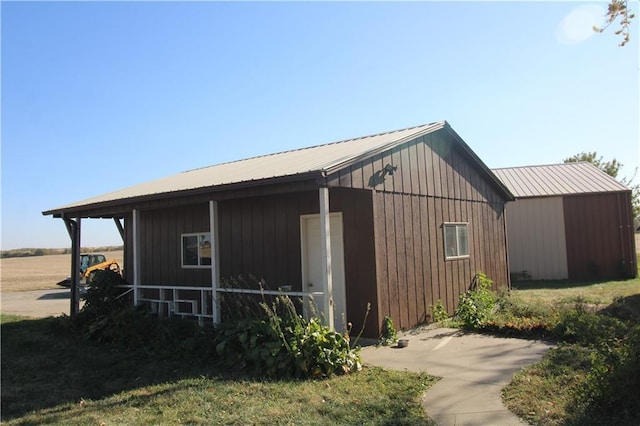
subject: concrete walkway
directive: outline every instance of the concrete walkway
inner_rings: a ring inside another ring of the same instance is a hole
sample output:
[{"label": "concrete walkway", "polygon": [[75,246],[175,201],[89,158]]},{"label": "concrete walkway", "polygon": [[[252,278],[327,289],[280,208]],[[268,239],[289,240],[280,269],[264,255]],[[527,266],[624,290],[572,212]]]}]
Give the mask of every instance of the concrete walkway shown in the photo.
[{"label": "concrete walkway", "polygon": [[553,345],[549,343],[511,338],[502,338],[463,332],[457,329],[437,328],[402,336],[410,340],[406,348],[372,346],[363,348],[362,357],[365,364],[374,365],[390,369],[420,372],[425,371],[432,375],[443,378],[427,391],[423,398],[423,406],[428,416],[440,426],[459,425],[479,426],[494,425],[526,425],[503,405],[501,397],[501,389],[509,383],[514,374],[525,366],[539,361]]},{"label": "concrete walkway", "polygon": [[0,296],[0,312],[7,314],[11,314],[35,318],[39,318],[51,316],[59,316],[63,313],[68,315],[70,311],[70,289],[55,289],[53,290],[39,290],[22,292],[2,293]]}]

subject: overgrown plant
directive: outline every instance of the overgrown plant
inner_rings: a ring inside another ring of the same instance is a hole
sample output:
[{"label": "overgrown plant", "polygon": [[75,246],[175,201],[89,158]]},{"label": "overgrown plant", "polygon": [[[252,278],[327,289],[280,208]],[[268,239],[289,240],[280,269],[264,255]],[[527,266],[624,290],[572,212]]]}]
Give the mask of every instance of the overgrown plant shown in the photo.
[{"label": "overgrown plant", "polygon": [[483,272],[478,272],[472,281],[471,288],[459,297],[459,303],[454,316],[461,321],[464,328],[475,330],[481,328],[491,317],[495,310],[497,297],[496,293],[491,290],[492,282]]},{"label": "overgrown plant", "polygon": [[102,316],[106,315],[127,305],[127,301],[124,297],[127,289],[122,287],[126,283],[120,274],[109,270],[98,270],[93,273],[92,285],[87,287],[86,293],[82,297],[85,303],[80,313],[82,319],[90,320]]},{"label": "overgrown plant", "polygon": [[430,307],[432,311],[432,318],[434,322],[439,322],[446,321],[449,317],[449,316],[443,304],[442,300],[439,299],[436,303],[435,305],[431,305]]},{"label": "overgrown plant", "polygon": [[382,331],[377,343],[378,346],[389,346],[395,344],[398,340],[397,335],[397,331],[394,326],[392,318],[386,315],[383,320]]},{"label": "overgrown plant", "polygon": [[109,343],[128,348],[143,347],[155,354],[163,353],[169,355],[209,358],[212,352],[210,330],[198,326],[195,322],[172,318],[161,319],[150,314],[146,305],[132,306],[127,299],[127,288],[121,286],[126,283],[119,274],[105,270],[96,272],[95,278],[83,297],[85,304],[73,322],[68,317],[60,319],[61,326],[69,328],[84,338],[105,343]]},{"label": "overgrown plant", "polygon": [[[640,401],[632,390],[640,388],[640,315],[632,315],[640,312],[640,294],[618,299],[605,309],[595,312],[580,301],[571,307],[563,307],[559,313],[550,313],[550,317],[542,319],[546,327],[545,337],[552,337],[559,342],[558,347],[550,351],[541,364],[531,367],[518,375],[507,393],[516,412],[522,415],[532,414],[535,418],[529,418],[532,424],[558,424],[558,418],[562,418],[562,425],[596,424],[637,425],[640,417]],[[535,400],[548,401],[549,395],[561,395],[562,397],[552,398],[554,408],[550,410],[545,406],[533,407]],[[517,403],[513,397],[517,394],[528,395]],[[520,337],[525,336],[522,328],[513,330]],[[535,390],[531,390],[532,383],[536,383]]]},{"label": "overgrown plant", "polygon": [[257,304],[262,311],[235,322],[224,322],[218,326],[215,341],[216,351],[220,359],[226,362],[228,366],[250,370],[256,375],[274,378],[290,377],[311,378],[328,377],[357,371],[361,369],[360,348],[351,348],[347,337],[322,324],[318,318],[313,317],[308,320],[296,312],[295,303],[285,294],[276,297],[270,305],[263,301]]}]

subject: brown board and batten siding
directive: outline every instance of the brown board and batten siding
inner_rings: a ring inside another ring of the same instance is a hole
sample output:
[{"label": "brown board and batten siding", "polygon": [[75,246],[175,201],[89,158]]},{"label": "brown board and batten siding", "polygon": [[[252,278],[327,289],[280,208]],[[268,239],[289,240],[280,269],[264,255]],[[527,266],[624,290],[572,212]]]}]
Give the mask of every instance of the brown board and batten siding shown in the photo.
[{"label": "brown board and batten siding", "polygon": [[209,232],[210,228],[209,219],[209,206],[205,203],[162,209],[140,211],[139,237],[140,241],[140,279],[142,284],[151,285],[168,285],[211,286],[211,270],[207,268],[196,269],[182,267],[181,239],[183,234],[192,233]]},{"label": "brown board and batten siding", "polygon": [[[284,285],[292,287],[292,291],[305,291],[302,284],[300,216],[319,213],[319,199],[316,190],[275,196],[219,201],[219,226],[220,273],[223,279],[249,273],[264,280],[268,288],[275,289]],[[373,221],[371,191],[332,187],[330,191],[330,212],[342,212],[346,295],[348,320],[353,323],[354,330],[359,330],[367,314],[367,305],[376,306],[376,283],[373,238]],[[367,329],[377,330],[378,317],[373,311],[367,319]]]},{"label": "brown board and batten siding", "polygon": [[635,276],[636,262],[632,228],[633,221],[631,216],[630,197],[627,193],[612,193],[575,196],[568,196],[564,198],[564,210],[569,278],[573,280],[619,278]]},{"label": "brown board and batten siding", "polygon": [[[446,131],[439,131],[418,138],[346,168],[328,178],[328,184],[373,189],[373,216],[375,235],[375,264],[377,279],[378,318],[389,315],[400,328],[408,328],[431,320],[431,307],[440,300],[451,314],[455,308],[460,294],[467,290],[477,271],[484,271],[495,283],[497,287],[506,288],[509,284],[509,275],[507,266],[504,200],[479,172],[467,155]],[[469,258],[445,261],[442,224],[446,222],[468,222],[469,240]],[[381,173],[387,163],[397,167],[393,175]]]},{"label": "brown board and batten siding", "polygon": [[[319,200],[317,191],[295,193],[222,200],[218,202],[219,239],[218,243],[220,275],[223,280],[249,274],[264,280],[268,288],[274,290],[281,286],[291,286],[293,291],[303,291],[301,265],[300,216],[319,213]],[[185,233],[210,232],[208,204],[200,203],[172,208],[140,211],[141,271],[141,285],[168,285],[211,286],[211,272],[209,268],[197,269],[181,268],[181,235]],[[377,306],[372,200],[371,191],[333,187],[330,191],[330,211],[342,212],[344,228],[345,277],[348,319],[358,331],[366,317],[368,330],[378,330],[377,311],[372,310],[367,317],[367,304]]]}]

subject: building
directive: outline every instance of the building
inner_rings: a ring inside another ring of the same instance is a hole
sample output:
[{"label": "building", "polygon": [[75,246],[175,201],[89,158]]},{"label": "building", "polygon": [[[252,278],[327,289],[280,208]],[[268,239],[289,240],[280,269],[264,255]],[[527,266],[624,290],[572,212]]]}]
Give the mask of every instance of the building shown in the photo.
[{"label": "building", "polygon": [[201,168],[99,196],[44,212],[64,220],[72,237],[74,253],[79,253],[80,220],[91,218],[114,219],[124,240],[126,277],[132,285],[135,303],[149,303],[158,313],[197,317],[201,320],[221,321],[219,298],[238,292],[260,294],[260,288],[241,289],[225,287],[225,278],[251,274],[264,279],[269,289],[263,292],[269,296],[284,291],[294,297],[314,299],[328,323],[341,330],[348,321],[358,330],[367,316],[364,336],[378,337],[384,316],[390,316],[399,328],[408,328],[430,320],[431,306],[440,300],[451,314],[461,293],[467,290],[476,272],[483,271],[501,288],[509,287],[504,209],[506,202],[513,199],[510,192],[445,121],[421,126]]},{"label": "building", "polygon": [[635,277],[637,272],[631,201],[631,191],[595,166],[587,162],[494,169],[495,173],[516,197],[516,201],[507,204],[507,222],[510,272],[514,280],[593,280]]}]

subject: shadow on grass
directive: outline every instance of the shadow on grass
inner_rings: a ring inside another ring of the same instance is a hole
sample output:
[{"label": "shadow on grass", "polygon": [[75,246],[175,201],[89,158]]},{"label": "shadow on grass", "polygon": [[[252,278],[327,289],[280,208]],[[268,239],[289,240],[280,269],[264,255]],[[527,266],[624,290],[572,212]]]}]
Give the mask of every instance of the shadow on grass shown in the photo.
[{"label": "shadow on grass", "polygon": [[1,404],[2,422],[14,419],[36,410],[49,409],[66,404],[77,404],[86,399],[100,399],[131,389],[182,379],[221,374],[212,363],[200,358],[196,354],[187,361],[177,356],[163,356],[141,348],[129,349],[83,340],[59,329],[62,318],[50,318],[2,323]]},{"label": "shadow on grass", "polygon": [[68,331],[66,318],[51,318],[32,320],[2,315],[2,344],[1,423],[9,425],[62,424],[262,424],[266,421],[277,424],[368,424],[375,418],[375,424],[431,424],[420,403],[419,396],[437,380],[426,374],[388,371],[368,366],[357,374],[340,375],[328,380],[267,380],[235,370],[220,371],[212,354],[207,334],[192,347],[185,333],[179,333],[179,339],[172,339],[173,345],[155,345],[155,351],[141,342],[132,349],[80,339]]}]

